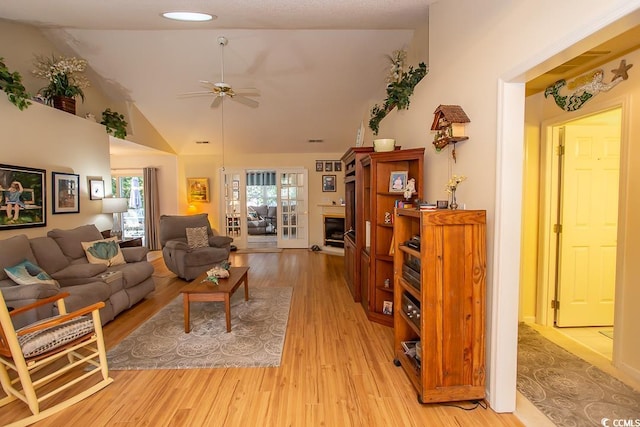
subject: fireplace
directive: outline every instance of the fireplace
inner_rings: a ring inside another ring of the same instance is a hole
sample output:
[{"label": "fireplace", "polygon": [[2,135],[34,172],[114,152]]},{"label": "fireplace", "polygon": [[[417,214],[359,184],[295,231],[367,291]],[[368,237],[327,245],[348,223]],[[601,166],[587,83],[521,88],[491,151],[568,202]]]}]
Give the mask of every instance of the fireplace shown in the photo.
[{"label": "fireplace", "polygon": [[335,247],[344,248],[344,234],[345,220],[344,216],[323,215],[324,229],[324,242],[325,246],[331,246]]}]

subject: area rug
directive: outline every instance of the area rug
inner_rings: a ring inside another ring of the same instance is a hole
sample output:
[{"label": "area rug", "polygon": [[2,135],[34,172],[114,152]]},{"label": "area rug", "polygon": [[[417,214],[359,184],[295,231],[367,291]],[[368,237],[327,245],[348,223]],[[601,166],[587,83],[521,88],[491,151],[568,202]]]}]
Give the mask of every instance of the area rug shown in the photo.
[{"label": "area rug", "polygon": [[640,419],[640,393],[620,381],[553,343],[525,324],[519,325],[518,353],[517,389],[556,425],[563,427],[602,426],[602,419]]},{"label": "area rug", "polygon": [[271,287],[267,288],[250,288],[249,301],[244,301],[244,293],[241,288],[231,297],[231,332],[227,333],[223,302],[191,302],[191,332],[187,334],[184,330],[183,300],[181,294],[107,353],[109,369],[116,370],[182,369],[229,367],[276,367],[280,365],[290,307],[292,287]]}]

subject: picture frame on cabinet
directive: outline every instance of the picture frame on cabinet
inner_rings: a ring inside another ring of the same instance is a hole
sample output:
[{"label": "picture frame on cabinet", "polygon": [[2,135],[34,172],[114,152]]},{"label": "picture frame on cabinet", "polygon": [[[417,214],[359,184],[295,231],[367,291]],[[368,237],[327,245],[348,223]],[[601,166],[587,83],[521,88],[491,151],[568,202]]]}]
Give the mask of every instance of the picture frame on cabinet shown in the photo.
[{"label": "picture frame on cabinet", "polygon": [[105,194],[104,185],[104,181],[102,180],[96,180],[92,179],[89,181],[90,193],[90,200],[99,200],[103,199]]},{"label": "picture frame on cabinet", "polygon": [[400,193],[404,192],[407,184],[408,178],[408,171],[392,171],[390,174],[389,188],[389,192],[395,192]]},{"label": "picture frame on cabinet", "polygon": [[0,230],[7,229],[33,227],[46,227],[46,171],[41,169],[0,164]]},{"label": "picture frame on cabinet", "polygon": [[384,301],[383,302],[383,308],[382,313],[386,315],[392,315],[393,313],[393,302],[391,301],[386,300]]},{"label": "picture frame on cabinet", "polygon": [[52,214],[80,213],[79,198],[79,188],[80,176],[76,174],[52,172]]}]

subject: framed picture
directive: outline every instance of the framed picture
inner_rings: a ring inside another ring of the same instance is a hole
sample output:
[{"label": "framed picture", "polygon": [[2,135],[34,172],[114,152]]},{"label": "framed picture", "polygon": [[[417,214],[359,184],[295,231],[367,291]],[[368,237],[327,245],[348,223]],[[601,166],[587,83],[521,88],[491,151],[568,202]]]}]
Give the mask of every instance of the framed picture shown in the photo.
[{"label": "framed picture", "polygon": [[332,172],[333,170],[333,162],[331,161],[325,161],[324,167],[324,171],[327,172]]},{"label": "framed picture", "polygon": [[398,192],[403,193],[406,187],[408,176],[408,171],[392,171],[390,175],[389,192]]},{"label": "framed picture", "polygon": [[316,161],[316,172],[323,172],[324,168],[324,162],[322,161]]},{"label": "framed picture", "polygon": [[322,178],[322,191],[325,192],[335,192],[336,190],[336,175],[323,175]]},{"label": "framed picture", "polygon": [[335,161],[334,164],[334,171],[338,172],[341,171],[342,171],[342,162],[338,161]]},{"label": "framed picture", "polygon": [[13,228],[40,227],[46,226],[46,187],[46,170],[40,169],[7,165],[0,165],[0,230]]},{"label": "framed picture", "polygon": [[232,183],[232,189],[235,190],[239,190],[239,181],[237,180],[233,180]]},{"label": "framed picture", "polygon": [[104,188],[104,181],[102,180],[91,180],[89,181],[90,191],[90,200],[100,200],[104,198],[105,191]]},{"label": "framed picture", "polygon": [[196,202],[210,202],[209,193],[209,178],[187,178],[187,185],[188,201],[189,203]]},{"label": "framed picture", "polygon": [[448,201],[446,200],[437,200],[436,205],[438,210],[439,209],[447,209],[448,207]]},{"label": "framed picture", "polygon": [[384,301],[383,302],[383,314],[390,315],[394,314],[393,313],[393,302],[391,301],[386,300]]},{"label": "framed picture", "polygon": [[53,214],[73,213],[80,213],[79,202],[79,175],[75,174],[52,172],[52,198],[53,202],[52,211]]}]

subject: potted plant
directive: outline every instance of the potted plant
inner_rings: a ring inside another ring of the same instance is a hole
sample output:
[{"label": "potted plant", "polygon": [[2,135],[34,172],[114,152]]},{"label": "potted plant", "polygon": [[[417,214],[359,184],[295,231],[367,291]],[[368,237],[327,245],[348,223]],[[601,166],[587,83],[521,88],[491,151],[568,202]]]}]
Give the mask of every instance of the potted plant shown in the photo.
[{"label": "potted plant", "polygon": [[19,72],[10,72],[8,68],[3,61],[5,59],[0,56],[0,87],[7,95],[9,101],[15,105],[21,110],[28,108],[30,95],[26,91],[25,87],[22,83],[22,78]]},{"label": "potted plant", "polygon": [[126,128],[127,124],[123,115],[115,111],[112,111],[109,107],[106,110],[102,112],[102,119],[101,124],[103,124],[106,128],[107,133],[121,139],[125,138],[127,134]]},{"label": "potted plant", "polygon": [[393,51],[393,56],[389,56],[391,63],[391,68],[387,80],[387,85],[386,90],[387,96],[382,105],[374,105],[371,111],[369,126],[375,136],[378,134],[380,121],[396,106],[399,110],[408,109],[410,102],[410,97],[413,93],[415,87],[427,73],[427,66],[423,63],[419,63],[418,68],[409,67],[405,72],[405,66],[406,52],[403,50]]},{"label": "potted plant", "polygon": [[75,114],[75,98],[79,95],[84,102],[84,94],[83,89],[89,86],[89,81],[83,73],[87,66],[86,60],[70,57],[58,56],[52,55],[51,57],[37,56],[35,63],[35,68],[32,72],[35,76],[49,81],[49,84],[40,90],[40,94],[48,101],[52,103],[55,108]]}]

